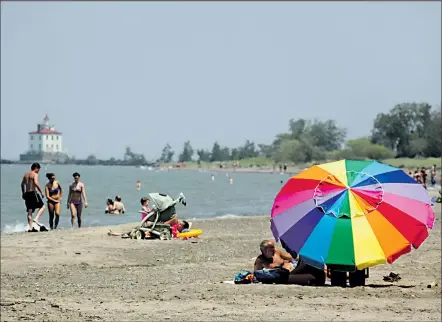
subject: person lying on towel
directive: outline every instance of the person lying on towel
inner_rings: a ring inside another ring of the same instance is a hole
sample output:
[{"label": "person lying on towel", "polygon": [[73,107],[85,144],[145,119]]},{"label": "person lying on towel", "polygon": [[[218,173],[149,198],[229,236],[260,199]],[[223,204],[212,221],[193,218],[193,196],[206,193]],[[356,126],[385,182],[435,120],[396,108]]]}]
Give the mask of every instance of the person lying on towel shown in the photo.
[{"label": "person lying on towel", "polygon": [[254,266],[254,277],[260,282],[264,283],[310,285],[324,285],[325,283],[326,275],[324,271],[313,267],[303,262],[301,258],[297,254],[295,258],[287,252],[276,248],[273,242],[269,240],[263,240],[260,245],[261,254],[256,259]]}]

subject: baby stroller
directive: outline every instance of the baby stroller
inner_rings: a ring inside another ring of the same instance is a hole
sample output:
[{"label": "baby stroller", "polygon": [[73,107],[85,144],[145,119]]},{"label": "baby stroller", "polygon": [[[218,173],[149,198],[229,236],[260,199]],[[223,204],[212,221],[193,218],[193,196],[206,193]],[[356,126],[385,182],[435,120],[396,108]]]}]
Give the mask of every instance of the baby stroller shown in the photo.
[{"label": "baby stroller", "polygon": [[174,199],[168,195],[160,193],[151,193],[147,195],[153,203],[152,211],[149,214],[142,211],[138,211],[147,216],[141,221],[140,226],[135,228],[136,230],[134,234],[135,239],[144,239],[148,232],[151,238],[158,238],[161,240],[167,240],[172,238],[172,230],[170,225],[163,223],[169,220],[176,214],[175,204],[180,203],[185,206],[187,205],[185,197],[182,192],[177,199]]}]

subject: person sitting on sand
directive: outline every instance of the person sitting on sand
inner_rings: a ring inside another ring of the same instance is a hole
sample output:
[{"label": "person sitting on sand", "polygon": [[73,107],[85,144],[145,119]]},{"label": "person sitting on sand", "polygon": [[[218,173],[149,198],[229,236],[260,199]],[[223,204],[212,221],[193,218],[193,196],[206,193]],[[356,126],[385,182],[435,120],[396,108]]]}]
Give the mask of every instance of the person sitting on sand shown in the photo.
[{"label": "person sitting on sand", "polygon": [[254,271],[259,271],[265,269],[279,268],[287,272],[277,283],[284,284],[313,285],[325,285],[326,276],[325,272],[304,263],[298,254],[295,258],[289,253],[276,248],[273,242],[269,240],[263,240],[260,245],[261,254],[256,259],[254,266]]},{"label": "person sitting on sand", "polygon": [[[172,229],[172,233],[175,238],[176,234],[185,230],[190,230],[192,223],[185,221],[179,221],[178,216],[171,211],[163,211],[158,218],[158,222],[170,225]],[[143,197],[140,201],[142,207],[140,211],[142,215],[142,222],[148,214],[153,210],[149,208],[149,200],[147,197]],[[152,217],[147,221],[142,226],[147,226],[153,223],[154,217]]]},{"label": "person sitting on sand", "polygon": [[[185,221],[181,221],[183,222],[180,222],[172,228],[172,234],[175,239],[177,237],[176,234],[178,232],[182,232],[188,230],[190,230],[191,224],[192,223]],[[120,236],[123,238],[135,238],[134,235],[137,230],[138,229],[134,229],[126,233],[120,233],[109,230],[108,235],[111,236]],[[150,237],[150,233],[146,232],[145,234],[145,238],[149,238]]]}]

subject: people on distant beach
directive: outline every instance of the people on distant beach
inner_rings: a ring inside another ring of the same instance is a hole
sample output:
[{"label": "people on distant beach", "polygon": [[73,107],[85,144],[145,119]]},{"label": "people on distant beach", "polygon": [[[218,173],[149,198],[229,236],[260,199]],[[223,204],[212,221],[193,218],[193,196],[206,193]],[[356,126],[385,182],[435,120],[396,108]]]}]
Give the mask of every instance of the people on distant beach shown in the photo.
[{"label": "people on distant beach", "polygon": [[437,178],[436,171],[436,164],[434,164],[431,169],[430,174],[431,185],[434,186],[436,183],[436,176]]},{"label": "people on distant beach", "polygon": [[[60,204],[63,193],[62,188],[54,173],[46,173],[46,177],[49,181],[45,187],[45,192],[47,200],[48,209],[49,215],[49,225],[51,229],[57,229],[59,223],[60,215]],[[54,221],[55,218],[55,223]]]},{"label": "people on distant beach", "polygon": [[287,171],[287,163],[284,163],[283,169],[285,174]]},{"label": "people on distant beach", "polygon": [[425,167],[422,167],[420,171],[421,172],[422,182],[425,188],[427,187],[426,182],[427,184],[427,175],[428,177],[427,171]]},{"label": "people on distant beach", "polygon": [[214,174],[211,174],[211,180],[214,181],[215,179],[215,178]]},{"label": "people on distant beach", "polygon": [[42,190],[39,184],[38,178],[38,174],[41,167],[39,163],[32,163],[30,171],[26,172],[21,182],[22,197],[25,203],[27,214],[28,228],[28,232],[34,232],[38,231],[33,227],[33,219],[32,217],[35,210],[39,209],[35,218],[34,222],[40,226],[39,219],[45,210],[45,206],[43,201],[44,195]]},{"label": "people on distant beach", "polygon": [[70,209],[71,215],[71,224],[74,228],[75,217],[77,217],[77,224],[80,229],[82,221],[83,202],[86,209],[88,206],[86,194],[85,190],[85,186],[80,180],[80,174],[77,172],[73,173],[74,182],[70,185],[69,189],[69,193],[67,201],[67,208]]},{"label": "people on distant beach", "polygon": [[229,183],[232,184],[233,184],[233,178],[231,177],[229,177]]},{"label": "people on distant beach", "polygon": [[269,240],[263,240],[260,245],[261,254],[257,257],[254,266],[255,276],[259,277],[256,274],[264,269],[278,269],[278,278],[272,282],[279,284],[317,285],[325,285],[326,275],[325,271],[313,267],[303,262],[302,258],[297,254],[295,258],[287,252],[276,248],[273,242]]}]

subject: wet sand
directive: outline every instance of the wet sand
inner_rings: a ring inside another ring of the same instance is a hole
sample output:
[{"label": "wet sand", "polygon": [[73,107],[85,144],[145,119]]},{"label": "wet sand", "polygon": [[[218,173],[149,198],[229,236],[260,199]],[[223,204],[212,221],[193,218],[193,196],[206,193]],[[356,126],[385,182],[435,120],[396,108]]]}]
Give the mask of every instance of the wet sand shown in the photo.
[{"label": "wet sand", "polygon": [[[344,289],[332,287],[305,287],[290,285],[235,285],[220,283],[231,279],[239,269],[251,269],[261,239],[272,237],[267,216],[194,221],[194,227],[203,229],[203,235],[197,240],[175,240],[169,241],[129,240],[107,235],[108,227],[62,230],[43,233],[1,234],[1,321],[30,319],[60,321],[71,320],[82,321],[139,320],[202,321],[266,321],[273,320],[400,321],[441,321],[441,257],[440,204],[438,204],[437,218],[434,230],[421,248],[402,257],[392,265],[383,265],[372,268],[366,287]],[[385,283],[382,277],[392,271],[399,273],[403,279],[396,283]],[[128,231],[133,225],[110,227],[115,231]],[[439,285],[428,288],[431,282]]]}]

